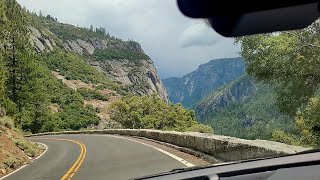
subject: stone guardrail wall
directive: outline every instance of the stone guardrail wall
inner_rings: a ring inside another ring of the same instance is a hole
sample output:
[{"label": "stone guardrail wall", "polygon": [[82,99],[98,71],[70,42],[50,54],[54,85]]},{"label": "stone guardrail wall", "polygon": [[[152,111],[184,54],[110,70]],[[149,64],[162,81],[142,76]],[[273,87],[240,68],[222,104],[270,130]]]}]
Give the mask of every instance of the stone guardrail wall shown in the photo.
[{"label": "stone guardrail wall", "polygon": [[261,140],[247,140],[231,137],[204,133],[190,132],[184,132],[166,131],[142,129],[107,129],[103,130],[94,130],[72,131],[53,132],[34,134],[28,136],[56,135],[61,134],[110,134],[141,137],[163,142],[171,144],[177,146],[194,150],[212,156],[220,161],[233,161],[237,160],[259,158],[289,154],[300,152],[308,149],[303,147],[287,145],[285,144],[271,141]]}]

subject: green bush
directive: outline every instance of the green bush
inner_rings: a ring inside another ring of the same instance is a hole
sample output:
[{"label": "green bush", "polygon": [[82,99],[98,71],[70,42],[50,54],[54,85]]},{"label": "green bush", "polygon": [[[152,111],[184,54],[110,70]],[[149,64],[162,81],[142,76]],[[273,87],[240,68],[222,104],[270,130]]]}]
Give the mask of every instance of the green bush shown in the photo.
[{"label": "green bush", "polygon": [[196,124],[186,129],[186,131],[194,132],[207,133],[214,133],[213,128],[207,125],[201,124]]},{"label": "green bush", "polygon": [[59,116],[62,122],[63,128],[64,129],[78,130],[82,128],[85,128],[90,125],[98,125],[100,118],[96,115],[94,111],[89,108],[84,108],[73,106],[75,107],[68,107],[63,110],[65,111],[59,112]]},{"label": "green bush", "polygon": [[5,99],[3,103],[4,110],[5,108],[6,110],[6,114],[9,116],[13,116],[17,111],[17,106],[14,102],[9,99]]},{"label": "green bush", "polygon": [[298,140],[294,137],[292,135],[288,134],[281,130],[275,130],[272,135],[272,140],[287,144],[292,145],[299,145]]},{"label": "green bush", "polygon": [[18,147],[25,152],[28,156],[35,157],[37,150],[37,149],[36,145],[35,145],[28,141],[24,139],[13,138],[12,140],[16,145]]},{"label": "green bush", "polygon": [[60,116],[59,118],[59,113],[53,113],[55,114],[51,114],[50,118],[48,118],[44,123],[43,121],[43,125],[41,129],[41,132],[57,132],[61,130],[62,128],[63,130],[63,121],[62,123]]},{"label": "green bush", "polygon": [[108,99],[108,97],[104,95],[103,95],[96,90],[92,90],[85,88],[81,88],[76,91],[78,92],[83,96],[85,100],[90,100],[95,99],[105,101],[109,100]]},{"label": "green bush", "polygon": [[15,163],[17,163],[18,162],[16,158],[12,155],[8,156],[10,155],[6,156],[3,162],[4,164],[5,165],[10,168],[14,168]]}]

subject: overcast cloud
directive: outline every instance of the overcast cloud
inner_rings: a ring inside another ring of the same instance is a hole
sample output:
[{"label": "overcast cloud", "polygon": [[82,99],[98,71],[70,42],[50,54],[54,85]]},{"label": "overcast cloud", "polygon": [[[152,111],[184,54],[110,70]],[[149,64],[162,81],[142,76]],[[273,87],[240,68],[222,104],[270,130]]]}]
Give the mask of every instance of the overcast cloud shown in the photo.
[{"label": "overcast cloud", "polygon": [[140,43],[145,51],[153,60],[162,78],[174,76],[181,76],[190,72],[197,68],[201,64],[205,63],[212,59],[227,57],[234,57],[238,56],[239,47],[234,46],[232,39],[222,37],[207,26],[203,20],[198,20],[190,19],[182,15],[178,9],[175,0],[53,0],[17,0],[21,5],[27,7],[29,10],[38,12],[41,10],[44,15],[50,14],[54,17],[57,17],[60,22],[89,27],[91,25],[98,27],[103,26],[111,35],[125,39],[123,40],[132,39]]}]

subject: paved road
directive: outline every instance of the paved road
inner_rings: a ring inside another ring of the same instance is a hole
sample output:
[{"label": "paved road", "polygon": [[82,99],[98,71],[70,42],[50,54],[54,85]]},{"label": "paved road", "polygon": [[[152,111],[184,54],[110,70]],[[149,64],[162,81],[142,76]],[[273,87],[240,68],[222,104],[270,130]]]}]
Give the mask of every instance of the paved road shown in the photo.
[{"label": "paved road", "polygon": [[[42,179],[46,180],[51,179],[67,179],[69,178],[82,180],[95,179],[127,179],[167,171],[176,168],[180,168],[185,167],[185,165],[169,156],[152,148],[139,143],[109,135],[58,135],[56,136],[47,136],[31,138],[34,141],[43,143],[48,146],[47,152],[42,156],[29,165],[4,179],[7,180],[13,180]],[[42,138],[50,138],[48,139],[40,139]]]}]

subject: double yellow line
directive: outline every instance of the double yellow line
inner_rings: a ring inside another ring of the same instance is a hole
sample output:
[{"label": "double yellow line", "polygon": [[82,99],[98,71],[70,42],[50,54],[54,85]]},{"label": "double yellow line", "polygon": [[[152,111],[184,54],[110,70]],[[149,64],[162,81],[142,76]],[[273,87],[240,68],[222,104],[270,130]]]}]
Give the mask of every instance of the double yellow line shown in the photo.
[{"label": "double yellow line", "polygon": [[80,153],[77,159],[67,172],[59,179],[61,180],[70,180],[75,174],[78,170],[82,164],[86,156],[86,146],[82,143],[81,142],[69,139],[51,138],[38,138],[40,139],[51,140],[66,141],[74,143],[79,145],[80,149]]}]

